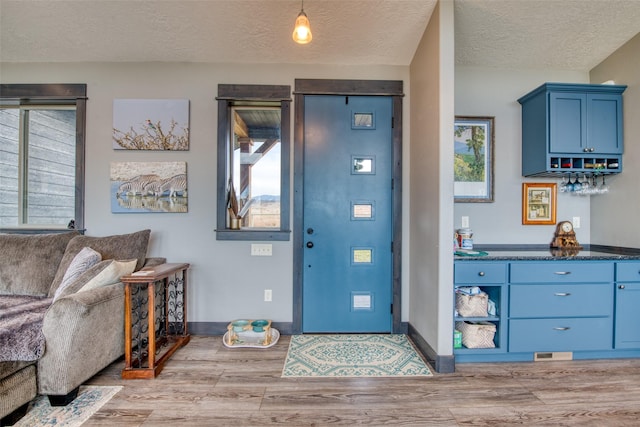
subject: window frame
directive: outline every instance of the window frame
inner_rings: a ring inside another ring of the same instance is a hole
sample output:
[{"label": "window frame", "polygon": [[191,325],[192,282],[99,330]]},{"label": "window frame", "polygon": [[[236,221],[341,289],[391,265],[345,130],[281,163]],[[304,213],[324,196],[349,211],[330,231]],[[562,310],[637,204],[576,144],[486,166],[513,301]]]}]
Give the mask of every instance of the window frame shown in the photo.
[{"label": "window frame", "polygon": [[[75,159],[76,166],[75,181],[75,230],[84,231],[85,169],[86,121],[87,84],[0,84],[0,104],[19,107],[24,106],[75,106],[76,114],[76,136]],[[10,233],[31,234],[65,232],[70,229],[66,227],[53,227],[25,224],[14,227],[0,228],[0,233]]]},{"label": "window frame", "polygon": [[[260,85],[218,84],[218,107],[217,176],[216,240],[257,241],[290,241],[290,132],[290,119],[291,89],[289,85]],[[281,151],[280,168],[280,227],[271,229],[245,229],[233,230],[227,227],[227,210],[226,206],[228,177],[229,140],[231,133],[231,112],[234,102],[279,102],[281,111],[280,138]]]}]

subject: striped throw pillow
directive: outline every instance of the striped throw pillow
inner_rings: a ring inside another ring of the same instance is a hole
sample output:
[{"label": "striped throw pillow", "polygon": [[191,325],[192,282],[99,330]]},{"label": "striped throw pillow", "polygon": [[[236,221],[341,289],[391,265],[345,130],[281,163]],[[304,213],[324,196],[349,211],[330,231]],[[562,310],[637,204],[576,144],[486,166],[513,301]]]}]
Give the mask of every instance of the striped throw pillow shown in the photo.
[{"label": "striped throw pillow", "polygon": [[62,282],[55,292],[53,302],[62,294],[66,287],[70,285],[84,272],[102,260],[101,254],[89,247],[84,247],[74,258],[65,272]]}]

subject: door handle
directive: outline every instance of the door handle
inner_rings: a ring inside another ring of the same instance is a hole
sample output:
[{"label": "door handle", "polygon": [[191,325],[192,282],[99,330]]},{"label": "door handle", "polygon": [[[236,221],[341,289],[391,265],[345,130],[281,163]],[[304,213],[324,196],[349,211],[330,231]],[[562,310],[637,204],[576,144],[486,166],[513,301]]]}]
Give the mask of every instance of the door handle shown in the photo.
[{"label": "door handle", "polygon": [[309,248],[313,248],[314,245],[313,242],[310,241],[306,243],[306,247]]},{"label": "door handle", "polygon": [[307,228],[306,232],[310,235],[313,234],[314,231],[313,228]]}]

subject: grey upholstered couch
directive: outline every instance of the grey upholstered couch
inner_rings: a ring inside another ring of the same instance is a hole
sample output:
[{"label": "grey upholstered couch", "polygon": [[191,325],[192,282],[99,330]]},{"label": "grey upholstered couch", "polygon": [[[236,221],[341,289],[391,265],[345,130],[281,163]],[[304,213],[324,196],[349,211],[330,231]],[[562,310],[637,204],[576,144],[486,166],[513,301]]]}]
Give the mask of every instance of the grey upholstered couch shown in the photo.
[{"label": "grey upholstered couch", "polygon": [[[165,261],[161,258],[146,259],[150,230],[144,230],[135,233],[103,237],[83,236],[76,232],[41,235],[0,234],[0,417],[6,425],[27,410],[28,403],[38,394],[48,395],[52,405],[65,405],[75,398],[79,386],[124,353],[124,285],[116,277],[123,272],[122,268],[138,270],[145,265],[156,265]],[[98,253],[99,260],[76,269],[79,253],[87,248]],[[43,307],[39,318],[35,313],[39,310],[26,310],[25,319],[13,303],[21,300]],[[10,343],[24,345],[7,352]],[[17,312],[11,321],[11,311]]]}]

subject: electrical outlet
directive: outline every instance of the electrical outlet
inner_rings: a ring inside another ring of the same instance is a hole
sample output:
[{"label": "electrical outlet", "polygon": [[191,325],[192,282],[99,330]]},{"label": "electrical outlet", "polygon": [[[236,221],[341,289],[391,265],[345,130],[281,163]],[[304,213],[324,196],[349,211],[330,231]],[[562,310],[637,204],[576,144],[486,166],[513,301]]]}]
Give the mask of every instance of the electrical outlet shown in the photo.
[{"label": "electrical outlet", "polygon": [[469,228],[469,216],[462,216],[461,219],[461,228]]},{"label": "electrical outlet", "polygon": [[572,221],[574,229],[576,229],[580,228],[581,224],[580,223],[581,218],[578,216],[574,216]]},{"label": "electrical outlet", "polygon": [[272,244],[251,244],[251,256],[272,256]]},{"label": "electrical outlet", "polygon": [[264,301],[267,302],[271,302],[272,300],[272,290],[270,289],[265,289],[264,292]]}]

